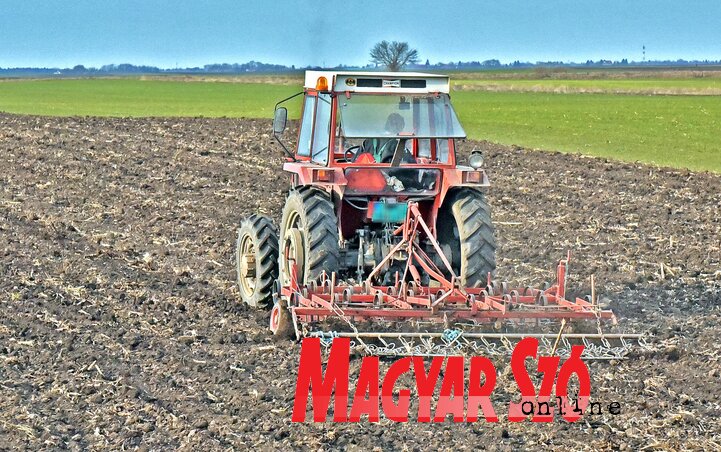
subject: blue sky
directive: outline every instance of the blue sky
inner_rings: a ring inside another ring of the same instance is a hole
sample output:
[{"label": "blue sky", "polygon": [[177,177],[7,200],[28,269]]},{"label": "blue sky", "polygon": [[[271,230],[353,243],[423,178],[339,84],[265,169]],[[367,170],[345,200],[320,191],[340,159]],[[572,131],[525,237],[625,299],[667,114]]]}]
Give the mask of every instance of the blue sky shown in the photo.
[{"label": "blue sky", "polygon": [[251,60],[300,66],[309,65],[366,64],[371,44],[383,39],[407,41],[418,50],[422,60],[445,61],[499,59],[503,62],[549,60],[576,61],[607,59],[641,60],[641,45],[646,45],[648,59],[721,59],[721,2],[705,0],[694,1],[636,0],[454,1],[369,1],[337,2],[269,0],[262,1],[198,0],[194,1],[136,0],[0,0],[0,67],[98,65],[110,63],[152,64],[162,67],[193,66],[217,62],[244,62]]}]

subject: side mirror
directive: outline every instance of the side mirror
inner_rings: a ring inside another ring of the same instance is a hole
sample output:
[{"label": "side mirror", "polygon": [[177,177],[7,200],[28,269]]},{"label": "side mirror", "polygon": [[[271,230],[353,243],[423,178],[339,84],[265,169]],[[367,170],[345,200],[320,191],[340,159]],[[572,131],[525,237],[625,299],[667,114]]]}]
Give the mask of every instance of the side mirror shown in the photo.
[{"label": "side mirror", "polygon": [[284,107],[278,107],[275,111],[274,115],[273,126],[273,130],[274,134],[279,135],[283,133],[286,127],[287,119],[287,109]]}]

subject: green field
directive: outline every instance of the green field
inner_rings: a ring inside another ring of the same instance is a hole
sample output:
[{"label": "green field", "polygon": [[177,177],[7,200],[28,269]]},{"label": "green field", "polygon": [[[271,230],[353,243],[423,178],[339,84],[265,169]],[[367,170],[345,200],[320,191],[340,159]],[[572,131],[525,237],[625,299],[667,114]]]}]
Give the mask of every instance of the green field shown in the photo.
[{"label": "green field", "polygon": [[[651,95],[525,92],[511,90],[503,92],[469,89],[452,92],[454,103],[470,138],[544,149],[575,152],[630,161],[642,161],[659,165],[721,172],[721,96],[697,95]],[[0,82],[0,111],[16,113],[50,115],[256,117],[270,118],[276,101],[299,91],[299,86],[268,83],[195,82],[127,79],[91,79],[87,80],[29,80]],[[573,83],[614,88],[622,85],[628,89],[657,88],[715,89],[719,79],[647,79],[636,80],[504,80],[500,82],[551,86]],[[498,81],[462,80],[462,84],[500,83]],[[297,111],[290,111],[297,118]]]},{"label": "green field", "polygon": [[16,80],[0,82],[0,111],[25,114],[69,116],[128,116],[141,117],[145,116],[272,117],[275,102],[298,92],[300,87],[275,84],[247,84],[243,83],[166,81],[129,79],[95,79],[36,80]]},{"label": "green field", "polygon": [[708,78],[656,79],[539,79],[480,79],[458,80],[453,84],[457,89],[465,90],[508,91],[574,93],[597,93],[656,94],[678,94],[717,95],[721,94],[721,78],[709,77]]},{"label": "green field", "polygon": [[659,165],[721,172],[721,96],[641,96],[637,95],[468,92],[461,92],[454,96],[454,102],[468,134],[474,138],[482,138],[501,143],[516,144],[543,149],[568,151],[629,161],[642,161]]}]

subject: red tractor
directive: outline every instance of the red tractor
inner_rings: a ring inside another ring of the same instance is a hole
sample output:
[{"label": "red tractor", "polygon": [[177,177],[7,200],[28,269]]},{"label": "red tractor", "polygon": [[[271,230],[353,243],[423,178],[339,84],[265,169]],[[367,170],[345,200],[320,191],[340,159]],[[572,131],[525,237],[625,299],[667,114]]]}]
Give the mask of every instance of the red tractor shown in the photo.
[{"label": "red tractor", "polygon": [[[272,306],[270,330],[279,335],[294,331],[297,337],[309,334],[309,326],[327,318],[339,318],[353,331],[333,334],[351,334],[363,342],[353,322],[363,320],[444,323],[447,333],[432,333],[443,342],[457,342],[463,321],[472,323],[529,320],[567,318],[612,319],[612,312],[599,310],[592,300],[564,300],[567,259],[559,264],[557,284],[549,288],[515,291],[491,279],[496,267],[494,230],[489,206],[482,191],[490,185],[480,152],[471,153],[468,166],[457,165],[457,141],[466,136],[449,99],[449,77],[435,74],[403,73],[307,71],[304,92],[276,104],[272,133],[288,156],[283,168],[290,176],[291,184],[278,229],[269,218],[253,215],[243,220],[238,231],[236,258],[240,297],[252,307]],[[300,128],[295,149],[289,150],[280,137],[286,129],[287,110],[282,103],[304,94]],[[386,339],[400,333],[373,334],[385,344],[375,350],[389,349]]]}]

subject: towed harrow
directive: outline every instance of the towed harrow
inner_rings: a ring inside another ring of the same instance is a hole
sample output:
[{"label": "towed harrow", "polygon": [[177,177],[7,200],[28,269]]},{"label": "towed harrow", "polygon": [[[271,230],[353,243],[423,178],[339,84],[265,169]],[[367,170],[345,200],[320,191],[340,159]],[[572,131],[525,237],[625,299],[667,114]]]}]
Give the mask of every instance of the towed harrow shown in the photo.
[{"label": "towed harrow", "polygon": [[[324,345],[329,346],[336,337],[352,338],[352,346],[359,352],[378,355],[414,355],[425,356],[471,354],[500,355],[510,354],[518,341],[526,336],[539,338],[539,352],[568,357],[572,345],[583,344],[585,348],[583,357],[587,359],[618,359],[623,357],[634,344],[644,344],[643,335],[637,334],[604,332],[603,324],[617,324],[615,313],[599,306],[594,293],[585,298],[567,299],[566,287],[570,254],[557,265],[555,283],[545,288],[511,288],[508,284],[491,280],[489,274],[487,287],[462,287],[415,203],[409,203],[406,220],[393,233],[400,239],[383,261],[378,264],[363,281],[357,283],[338,281],[335,273],[322,273],[319,279],[303,285],[298,282],[296,265],[292,265],[289,285],[276,286],[274,307],[271,313],[271,329],[275,334],[283,330],[299,339],[303,337],[319,337]],[[372,284],[373,278],[391,259],[405,261],[404,272],[396,272],[395,285],[381,286]],[[441,258],[443,269],[439,267],[420,246],[421,231]],[[593,331],[588,333],[571,331],[590,323]],[[421,285],[420,268],[430,277],[430,283]],[[529,326],[534,332],[521,332]],[[356,323],[368,327],[361,330]]]}]

